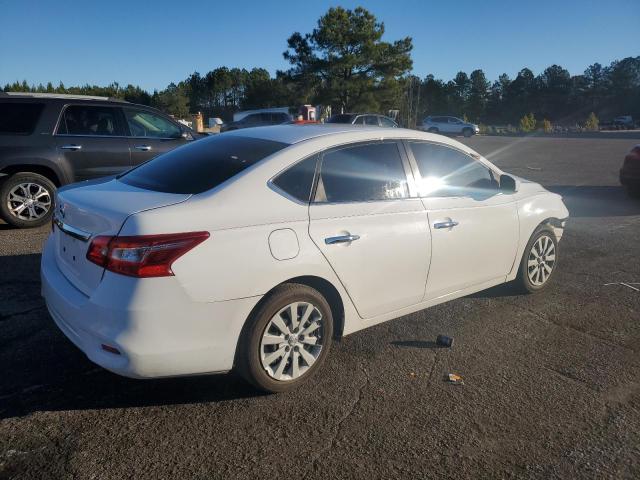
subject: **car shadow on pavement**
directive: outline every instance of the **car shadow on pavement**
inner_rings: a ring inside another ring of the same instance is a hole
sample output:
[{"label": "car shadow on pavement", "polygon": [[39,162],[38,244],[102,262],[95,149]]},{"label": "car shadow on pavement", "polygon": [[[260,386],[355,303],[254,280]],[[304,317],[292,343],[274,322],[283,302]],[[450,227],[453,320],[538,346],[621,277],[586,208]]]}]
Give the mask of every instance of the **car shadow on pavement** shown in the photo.
[{"label": "car shadow on pavement", "polygon": [[401,347],[410,348],[433,349],[446,348],[432,341],[408,340],[399,340],[390,342],[390,344]]},{"label": "car shadow on pavement", "polygon": [[608,217],[640,215],[640,200],[629,196],[622,186],[583,186],[558,185],[554,186],[545,186],[548,190],[560,194],[570,212],[570,217]]}]

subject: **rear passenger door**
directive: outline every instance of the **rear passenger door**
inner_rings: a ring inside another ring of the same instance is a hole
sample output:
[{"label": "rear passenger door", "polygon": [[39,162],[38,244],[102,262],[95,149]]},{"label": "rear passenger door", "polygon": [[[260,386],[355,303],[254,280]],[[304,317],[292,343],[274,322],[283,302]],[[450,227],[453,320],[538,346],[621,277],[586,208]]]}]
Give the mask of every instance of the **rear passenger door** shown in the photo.
[{"label": "rear passenger door", "polygon": [[188,138],[183,137],[183,132],[179,125],[160,115],[150,111],[133,107],[124,107],[123,109],[127,125],[129,137],[129,145],[131,153],[132,164],[137,165],[154,157],[178,147],[188,142]]},{"label": "rear passenger door", "polygon": [[124,119],[120,107],[107,105],[68,105],[63,108],[56,130],[55,137],[57,152],[72,174],[74,181],[78,181],[121,173],[131,167],[131,162],[129,146],[125,133]]},{"label": "rear passenger door", "polygon": [[408,181],[409,164],[397,141],[381,141],[347,146],[327,151],[321,157],[314,195],[309,209],[310,215],[309,234],[330,264],[345,288],[362,318],[370,318],[418,303],[423,299],[430,257],[430,239],[427,214],[420,199],[410,195],[413,184]]}]

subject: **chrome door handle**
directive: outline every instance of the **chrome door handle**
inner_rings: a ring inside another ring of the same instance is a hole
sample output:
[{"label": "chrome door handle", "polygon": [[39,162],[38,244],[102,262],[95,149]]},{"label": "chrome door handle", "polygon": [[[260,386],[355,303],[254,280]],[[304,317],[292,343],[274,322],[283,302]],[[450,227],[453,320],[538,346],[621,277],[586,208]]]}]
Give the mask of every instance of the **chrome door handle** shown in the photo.
[{"label": "chrome door handle", "polygon": [[82,145],[70,144],[68,145],[64,145],[60,147],[61,149],[65,150],[78,151],[82,149]]},{"label": "chrome door handle", "polygon": [[434,228],[439,229],[453,228],[459,224],[457,221],[449,220],[451,221],[438,222],[434,223]]},{"label": "chrome door handle", "polygon": [[138,145],[134,147],[134,148],[140,151],[151,151],[152,149],[152,147],[148,145]]},{"label": "chrome door handle", "polygon": [[343,243],[349,243],[356,240],[360,239],[360,235],[352,235],[348,234],[350,235],[345,235],[325,238],[325,244],[329,245]]}]

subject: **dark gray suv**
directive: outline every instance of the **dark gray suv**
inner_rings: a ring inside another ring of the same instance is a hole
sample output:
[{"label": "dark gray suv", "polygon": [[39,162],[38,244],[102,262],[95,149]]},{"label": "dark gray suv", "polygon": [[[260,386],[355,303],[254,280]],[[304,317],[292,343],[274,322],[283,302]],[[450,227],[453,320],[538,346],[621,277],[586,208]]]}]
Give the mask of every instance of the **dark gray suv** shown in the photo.
[{"label": "dark gray suv", "polygon": [[202,136],[153,108],[103,97],[39,94],[17,94],[0,92],[0,217],[15,227],[33,227],[42,225],[51,219],[55,188],[69,183],[118,174],[157,155],[173,149]]}]

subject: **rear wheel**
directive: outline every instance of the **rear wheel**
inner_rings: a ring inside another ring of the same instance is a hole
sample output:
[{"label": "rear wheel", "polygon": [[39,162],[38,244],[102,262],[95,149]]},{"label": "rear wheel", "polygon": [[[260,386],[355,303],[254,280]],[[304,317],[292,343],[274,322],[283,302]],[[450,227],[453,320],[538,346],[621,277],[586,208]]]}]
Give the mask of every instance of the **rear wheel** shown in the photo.
[{"label": "rear wheel", "polygon": [[305,285],[295,284],[286,284],[274,290],[248,321],[241,336],[236,359],[236,365],[239,372],[246,380],[261,390],[272,392],[282,392],[290,390],[309,380],[322,365],[329,351],[332,342],[333,328],[333,320],[330,307],[325,298],[316,290]]},{"label": "rear wheel", "polygon": [[52,217],[55,186],[49,179],[39,174],[26,172],[20,172],[11,176],[0,185],[0,216],[9,224],[19,228],[37,227],[49,222]]},{"label": "rear wheel", "polygon": [[545,225],[538,228],[529,241],[523,255],[518,276],[516,280],[516,285],[522,290],[529,293],[533,293],[544,289],[548,284],[555,271],[558,259],[558,246],[556,237],[551,227]]}]

